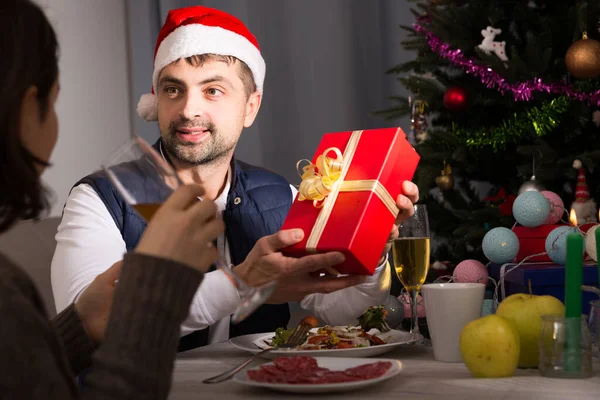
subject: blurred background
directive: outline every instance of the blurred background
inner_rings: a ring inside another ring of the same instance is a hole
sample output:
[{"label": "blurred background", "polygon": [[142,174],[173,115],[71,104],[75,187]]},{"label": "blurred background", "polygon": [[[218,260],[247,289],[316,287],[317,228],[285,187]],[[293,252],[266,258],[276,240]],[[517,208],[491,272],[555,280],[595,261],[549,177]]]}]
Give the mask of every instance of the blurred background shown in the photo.
[{"label": "blurred background", "polygon": [[404,89],[396,79],[384,72],[399,63],[409,60],[412,55],[399,45],[406,34],[398,26],[411,23],[410,4],[404,0],[306,0],[300,1],[255,0],[36,0],[46,11],[56,28],[61,46],[60,66],[61,78],[61,94],[58,106],[61,133],[54,156],[55,164],[43,177],[56,196],[51,216],[59,216],[71,186],[80,178],[98,168],[105,157],[131,134],[139,134],[151,142],[158,138],[157,124],[144,122],[135,112],[140,95],[150,92],[154,49],[159,30],[170,9],[194,5],[203,5],[221,9],[240,18],[257,37],[267,66],[263,104],[255,124],[243,133],[236,156],[240,159],[279,172],[294,184],[300,181],[295,169],[296,160],[312,157],[321,136],[327,132],[394,126],[409,128],[408,118],[388,121],[370,114],[388,106],[388,96],[402,94]]},{"label": "blurred background", "polygon": [[[254,125],[243,133],[236,156],[244,161],[265,167],[283,175],[294,185],[301,181],[295,169],[297,159],[311,158],[322,135],[328,132],[395,126],[410,130],[409,116],[388,120],[372,113],[390,106],[388,97],[408,94],[402,84],[386,71],[411,59],[412,54],[400,45],[406,34],[398,26],[412,23],[411,4],[405,0],[204,0],[33,0],[42,6],[55,28],[59,37],[61,93],[57,105],[60,129],[58,144],[53,154],[53,166],[44,173],[43,180],[54,195],[51,213],[39,222],[24,222],[0,238],[0,249],[19,264],[27,267],[43,296],[51,315],[55,311],[49,279],[49,269],[55,245],[54,239],[64,203],[73,184],[86,175],[98,169],[105,158],[133,134],[137,134],[152,142],[158,138],[157,124],[144,122],[137,114],[136,107],[141,95],[150,91],[154,49],[159,30],[170,9],[194,5],[203,5],[221,9],[240,18],[256,36],[267,65],[263,104]],[[302,314],[296,305],[293,324]],[[399,291],[397,279],[394,274],[394,286]]]}]

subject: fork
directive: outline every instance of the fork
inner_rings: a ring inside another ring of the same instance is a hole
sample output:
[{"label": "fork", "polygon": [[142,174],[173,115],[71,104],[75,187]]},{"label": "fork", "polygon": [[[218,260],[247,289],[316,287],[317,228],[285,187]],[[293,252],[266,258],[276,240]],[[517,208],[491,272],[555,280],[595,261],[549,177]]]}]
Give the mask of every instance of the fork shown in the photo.
[{"label": "fork", "polygon": [[313,328],[317,326],[308,317],[303,319],[283,345],[282,345],[277,348],[269,348],[255,354],[238,366],[231,369],[219,375],[203,380],[203,383],[219,383],[228,380],[257,358],[266,353],[272,350],[279,349],[285,349],[294,348],[303,343],[306,335],[312,327]]}]

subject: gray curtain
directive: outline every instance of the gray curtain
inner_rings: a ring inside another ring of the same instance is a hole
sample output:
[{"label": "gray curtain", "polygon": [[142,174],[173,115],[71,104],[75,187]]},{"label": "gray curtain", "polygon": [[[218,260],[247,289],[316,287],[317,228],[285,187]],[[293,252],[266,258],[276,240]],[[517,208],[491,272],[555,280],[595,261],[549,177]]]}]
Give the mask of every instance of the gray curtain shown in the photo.
[{"label": "gray curtain", "polygon": [[[328,132],[394,126],[399,126],[408,131],[410,122],[406,119],[388,122],[369,113],[390,106],[387,96],[407,93],[392,76],[386,75],[385,71],[396,64],[414,58],[414,54],[403,51],[400,44],[406,33],[398,26],[411,24],[414,20],[407,0],[155,0],[128,0],[128,18],[129,22],[134,110],[140,95],[150,90],[154,45],[160,27],[170,9],[194,5],[203,5],[220,9],[236,16],[245,23],[258,39],[267,67],[263,104],[254,125],[243,132],[235,155],[242,160],[279,172],[294,184],[300,182],[295,168],[296,160],[312,157],[322,135]],[[145,123],[135,114],[134,129],[148,140],[154,140],[159,136],[156,123]]]}]

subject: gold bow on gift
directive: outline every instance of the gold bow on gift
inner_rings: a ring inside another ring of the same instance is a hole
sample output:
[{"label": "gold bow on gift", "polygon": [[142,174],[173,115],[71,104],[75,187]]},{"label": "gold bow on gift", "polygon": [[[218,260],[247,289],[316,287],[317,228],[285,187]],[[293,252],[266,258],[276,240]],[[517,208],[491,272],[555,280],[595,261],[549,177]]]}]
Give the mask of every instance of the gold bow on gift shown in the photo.
[{"label": "gold bow on gift", "polygon": [[[301,160],[296,164],[297,170],[302,162],[308,162],[308,165],[304,166],[300,174],[302,181],[298,190],[299,194],[298,201],[308,200],[312,200],[315,207],[320,208],[324,205],[322,202],[333,190],[333,186],[339,179],[341,175],[343,167],[343,156],[341,151],[337,147],[332,147],[325,150],[317,159],[315,164],[307,160]],[[327,156],[330,152],[334,152],[337,158],[332,158]]]},{"label": "gold bow on gift", "polygon": [[[399,211],[393,198],[382,184],[377,180],[345,180],[346,176],[362,135],[362,131],[354,131],[351,136],[343,154],[337,147],[330,147],[318,156],[314,164],[308,160],[300,160],[297,164],[297,170],[303,161],[309,162],[299,173],[302,178],[298,191],[298,201],[312,200],[315,207],[321,209],[306,243],[306,249],[311,253],[317,253],[316,248],[337,198],[340,192],[355,192],[366,191],[373,192],[383,203],[394,217],[398,216]],[[328,156],[331,152],[335,153],[335,159]]]}]

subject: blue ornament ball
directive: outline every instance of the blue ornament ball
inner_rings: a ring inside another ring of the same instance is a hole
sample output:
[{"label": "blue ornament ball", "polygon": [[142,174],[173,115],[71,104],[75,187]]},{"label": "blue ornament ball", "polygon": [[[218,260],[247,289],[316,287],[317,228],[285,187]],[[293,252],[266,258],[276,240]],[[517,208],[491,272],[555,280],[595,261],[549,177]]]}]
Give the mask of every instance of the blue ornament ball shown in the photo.
[{"label": "blue ornament ball", "polygon": [[498,264],[503,264],[512,261],[517,255],[519,248],[519,241],[514,232],[507,228],[503,227],[498,227],[490,230],[483,238],[482,247],[484,254],[491,262]]},{"label": "blue ornament ball", "polygon": [[514,201],[512,210],[515,220],[521,225],[532,228],[537,227],[544,224],[548,217],[550,212],[550,204],[547,198],[541,193],[537,191],[528,191],[520,194]]},{"label": "blue ornament ball", "polygon": [[[565,265],[567,256],[566,257],[567,237],[570,232],[578,232],[575,227],[565,226],[559,226],[551,231],[547,237],[545,243],[545,249],[552,261],[557,264]],[[582,258],[585,251],[585,249],[582,249]]]},{"label": "blue ornament ball", "polygon": [[481,317],[486,316],[492,314],[494,314],[493,305],[493,299],[485,299],[483,303]]}]

